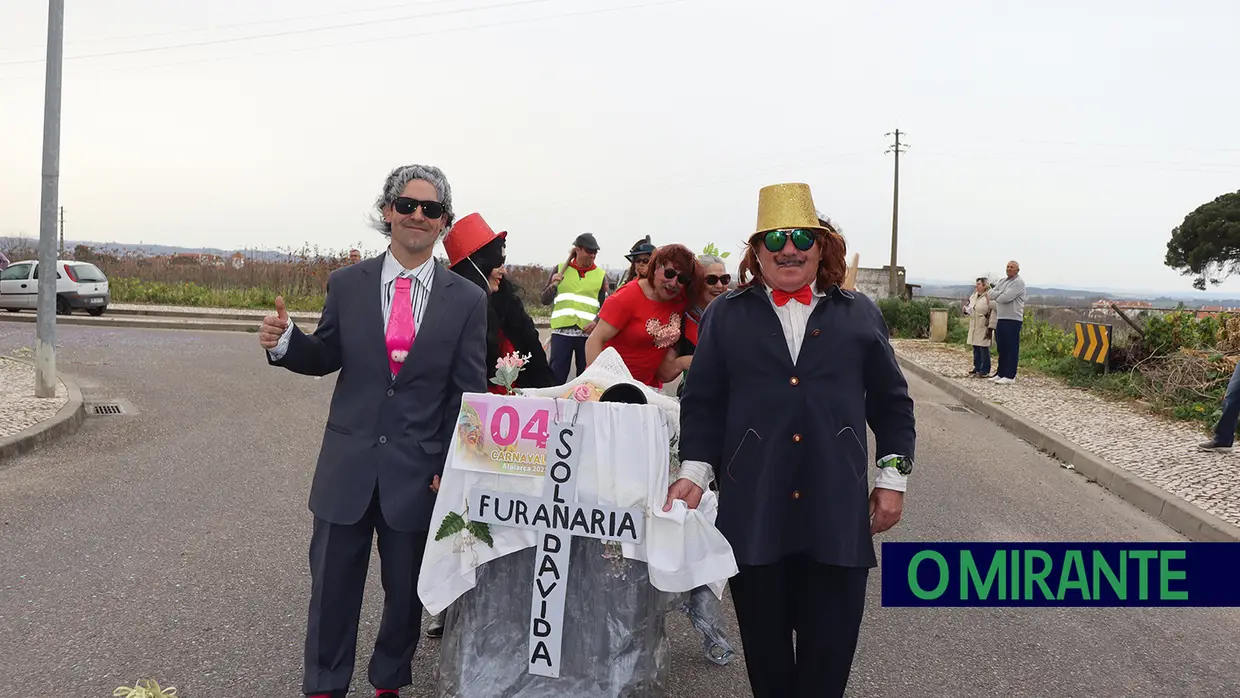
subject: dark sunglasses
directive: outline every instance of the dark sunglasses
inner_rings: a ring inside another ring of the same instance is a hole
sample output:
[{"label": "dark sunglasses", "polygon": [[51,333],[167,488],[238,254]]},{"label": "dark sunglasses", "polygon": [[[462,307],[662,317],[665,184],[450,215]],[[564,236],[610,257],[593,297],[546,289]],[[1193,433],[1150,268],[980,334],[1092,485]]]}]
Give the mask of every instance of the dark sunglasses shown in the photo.
[{"label": "dark sunglasses", "polygon": [[633,260],[634,264],[648,264],[650,260],[650,256],[641,256],[643,257],[638,257]]},{"label": "dark sunglasses", "polygon": [[726,286],[730,284],[731,277],[728,273],[721,276],[712,274],[705,275],[705,283],[712,286],[720,283]]},{"label": "dark sunglasses", "polygon": [[801,251],[807,251],[813,247],[817,239],[817,235],[814,231],[806,229],[794,229],[790,230],[775,230],[766,233],[763,239],[765,247],[772,253],[782,251],[790,237],[795,248]]},{"label": "dark sunglasses", "polygon": [[398,197],[393,203],[393,207],[396,212],[402,215],[411,215],[420,205],[425,217],[432,220],[441,218],[445,211],[444,205],[436,201],[421,201],[407,197]]},{"label": "dark sunglasses", "polygon": [[664,268],[663,276],[667,279],[677,279],[682,286],[688,286],[692,280],[692,276],[688,274],[682,274],[672,267]]}]

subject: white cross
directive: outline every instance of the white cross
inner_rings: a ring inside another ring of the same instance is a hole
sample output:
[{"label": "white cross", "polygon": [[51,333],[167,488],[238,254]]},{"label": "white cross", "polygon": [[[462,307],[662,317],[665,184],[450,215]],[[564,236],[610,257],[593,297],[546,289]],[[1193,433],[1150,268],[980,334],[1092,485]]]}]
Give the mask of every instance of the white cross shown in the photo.
[{"label": "white cross", "polygon": [[565,596],[570,556],[571,535],[639,545],[643,540],[644,518],[641,510],[577,503],[576,475],[579,464],[583,425],[554,423],[547,451],[550,464],[545,473],[542,498],[480,490],[472,491],[468,502],[471,519],[494,525],[508,526],[539,531],[539,541],[536,553],[529,644],[529,673],[541,676],[559,678]]}]

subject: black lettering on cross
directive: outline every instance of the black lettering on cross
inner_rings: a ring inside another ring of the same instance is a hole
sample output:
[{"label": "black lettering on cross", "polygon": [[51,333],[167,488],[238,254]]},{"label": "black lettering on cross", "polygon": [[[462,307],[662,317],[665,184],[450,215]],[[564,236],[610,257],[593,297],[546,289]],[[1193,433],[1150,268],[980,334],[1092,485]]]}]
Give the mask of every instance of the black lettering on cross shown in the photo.
[{"label": "black lettering on cross", "polygon": [[[553,424],[551,434],[555,459],[544,475],[543,495],[535,498],[520,494],[473,490],[470,495],[470,510],[476,512],[475,519],[495,525],[532,530],[539,532],[532,597],[529,645],[531,674],[550,677],[559,677],[565,600],[569,579],[569,567],[572,536],[578,536],[636,544],[641,543],[645,517],[641,510],[577,503],[577,473],[580,468],[582,433],[589,425]],[[481,498],[486,498],[486,507],[481,506]]]}]

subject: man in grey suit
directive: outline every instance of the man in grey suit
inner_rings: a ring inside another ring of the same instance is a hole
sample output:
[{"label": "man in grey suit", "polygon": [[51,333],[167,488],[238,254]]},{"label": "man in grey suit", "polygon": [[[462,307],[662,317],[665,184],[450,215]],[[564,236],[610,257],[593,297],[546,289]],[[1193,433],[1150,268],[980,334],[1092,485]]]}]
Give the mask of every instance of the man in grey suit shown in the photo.
[{"label": "man in grey suit", "polygon": [[486,295],[479,287],[435,263],[432,249],[453,222],[451,191],[443,172],[433,167],[409,164],[389,173],[376,204],[375,227],[391,238],[386,254],[333,271],[322,314],[314,333],[308,336],[290,322],[281,297],[276,300],[276,314],[264,318],[259,338],[270,363],[304,375],[323,376],[339,371],[308,501],[314,516],[309,555],[312,583],[305,647],[304,693],[314,698],[343,698],[353,674],[358,626],[373,537],[377,534],[385,606],[367,675],[378,696],[393,697],[411,681],[411,660],[416,649],[422,609],[416,593],[418,572],[429,528],[438,476],[442,473],[463,392],[486,392]]}]

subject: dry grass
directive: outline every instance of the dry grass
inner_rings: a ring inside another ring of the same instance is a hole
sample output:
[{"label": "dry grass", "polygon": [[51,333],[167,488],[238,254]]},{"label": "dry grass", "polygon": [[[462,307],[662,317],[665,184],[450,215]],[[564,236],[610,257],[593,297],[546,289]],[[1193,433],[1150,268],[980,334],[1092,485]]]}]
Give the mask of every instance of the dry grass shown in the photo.
[{"label": "dry grass", "polygon": [[[194,259],[145,255],[109,247],[92,248],[79,245],[67,256],[98,265],[109,278],[114,301],[206,307],[269,308],[277,295],[282,295],[291,310],[320,310],[326,293],[328,278],[333,271],[349,264],[348,250],[323,250],[316,247],[283,251],[278,259],[246,257],[240,267],[234,266],[231,259],[204,262]],[[551,270],[535,265],[513,265],[508,268],[508,278],[517,285],[519,294],[532,315],[547,315],[550,309],[539,302],[538,296]],[[11,260],[38,259],[36,241],[28,239],[0,240],[0,245]],[[364,257],[378,254],[363,252]]]}]

